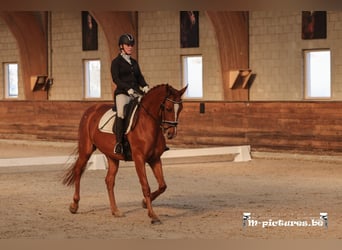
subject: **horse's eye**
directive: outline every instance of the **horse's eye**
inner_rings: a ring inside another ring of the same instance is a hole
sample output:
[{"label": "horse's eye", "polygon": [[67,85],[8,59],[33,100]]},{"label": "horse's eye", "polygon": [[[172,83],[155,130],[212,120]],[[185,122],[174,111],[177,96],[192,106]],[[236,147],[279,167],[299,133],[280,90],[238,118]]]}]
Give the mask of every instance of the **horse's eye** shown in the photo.
[{"label": "horse's eye", "polygon": [[168,112],[172,112],[172,108],[166,108],[167,113]]}]

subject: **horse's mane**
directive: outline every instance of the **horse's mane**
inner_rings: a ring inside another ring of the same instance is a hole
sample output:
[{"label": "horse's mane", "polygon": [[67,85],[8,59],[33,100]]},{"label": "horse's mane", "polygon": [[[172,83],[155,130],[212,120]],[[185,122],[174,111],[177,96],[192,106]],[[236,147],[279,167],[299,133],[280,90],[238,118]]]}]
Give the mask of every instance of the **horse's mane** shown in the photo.
[{"label": "horse's mane", "polygon": [[167,87],[170,86],[168,83],[162,83],[164,84],[159,84],[155,86],[153,86],[147,94],[154,90],[155,89],[165,86]]},{"label": "horse's mane", "polygon": [[165,84],[160,84],[153,87],[142,97],[144,98],[148,96],[152,93],[157,89],[163,87],[169,88],[171,86],[167,83],[163,83]]}]

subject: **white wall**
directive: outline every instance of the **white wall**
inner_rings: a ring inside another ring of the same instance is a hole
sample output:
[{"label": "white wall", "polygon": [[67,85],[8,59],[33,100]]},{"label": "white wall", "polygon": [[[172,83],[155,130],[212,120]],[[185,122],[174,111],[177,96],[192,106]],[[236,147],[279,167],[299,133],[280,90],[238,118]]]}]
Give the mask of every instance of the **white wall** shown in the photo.
[{"label": "white wall", "polygon": [[223,90],[220,63],[219,52],[215,34],[211,22],[204,12],[199,12],[199,48],[180,48],[180,11],[159,11],[147,12],[143,11],[139,13],[139,62],[147,82],[152,86],[162,83],[168,83],[179,89],[182,85],[181,78],[182,78],[181,55],[202,55],[203,65],[203,89],[204,95],[203,99],[208,100],[223,100]]},{"label": "white wall", "polygon": [[12,33],[10,31],[7,26],[3,21],[4,20],[0,19],[0,73],[0,99],[5,99],[4,72],[4,63],[18,63],[19,67],[18,71],[19,75],[18,81],[19,87],[18,99],[24,99],[24,91],[21,71],[20,68],[20,62],[19,51],[16,40]]},{"label": "white wall", "polygon": [[[297,100],[304,100],[303,63],[303,57],[302,53],[303,49],[326,48],[331,49],[332,71],[332,100],[342,100],[342,11],[327,11],[327,39],[301,40],[301,11],[251,11],[249,17],[250,48],[250,67],[257,76],[250,90],[250,100],[254,101],[263,100],[281,100],[286,101]],[[204,100],[223,100],[223,92],[219,54],[220,50],[217,44],[216,38],[212,24],[204,12],[200,11],[199,21],[200,27],[200,48],[180,48],[180,23],[179,11],[140,11],[138,15],[138,59],[144,75],[148,83],[153,86],[158,84],[167,82],[177,88],[182,86],[181,55],[199,54],[203,56],[203,80]],[[98,27],[98,41],[99,47],[97,51],[82,51],[82,41],[81,12],[52,11],[52,76],[54,80],[54,84],[50,92],[49,100],[84,100],[83,59],[101,59],[101,80],[102,100],[112,100],[112,81],[110,73],[110,64],[111,60],[105,37],[100,25]],[[16,41],[6,25],[0,19],[0,62],[20,62],[19,53]],[[19,67],[19,99],[23,99],[23,86]],[[4,83],[0,85],[0,99],[4,99]],[[3,83],[3,63],[0,69],[0,78]]]},{"label": "white wall", "polygon": [[332,100],[342,100],[342,12],[327,11],[327,39],[302,40],[301,35],[302,20],[300,11],[252,11],[250,14],[249,24],[250,28],[250,67],[257,76],[250,90],[250,100],[282,100],[286,101],[297,100],[304,100],[303,56],[303,49],[329,48],[331,51],[332,68],[331,72]]},{"label": "white wall", "polygon": [[98,27],[98,51],[82,51],[82,29],[81,12],[75,11],[77,12],[52,12],[52,47],[53,51],[52,56],[52,76],[54,80],[54,84],[50,92],[49,100],[80,100],[84,99],[84,82],[83,59],[101,59],[101,90],[102,96],[101,100],[112,100],[113,98],[111,86],[112,82],[110,71],[110,64],[109,51],[104,34],[99,24]]}]

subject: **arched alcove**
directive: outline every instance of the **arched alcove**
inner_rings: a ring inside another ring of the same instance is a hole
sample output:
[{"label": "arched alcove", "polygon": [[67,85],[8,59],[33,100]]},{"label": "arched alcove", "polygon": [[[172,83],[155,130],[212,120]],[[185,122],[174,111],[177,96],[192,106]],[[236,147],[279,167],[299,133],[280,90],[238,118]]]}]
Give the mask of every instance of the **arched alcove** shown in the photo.
[{"label": "arched alcove", "polygon": [[213,25],[217,38],[221,63],[221,67],[223,86],[225,100],[248,100],[248,89],[231,89],[229,86],[229,71],[239,69],[246,69],[249,67],[248,50],[249,45],[248,30],[248,12],[232,11],[207,11],[207,14]]},{"label": "arched alcove", "polygon": [[20,57],[20,69],[22,73],[24,89],[25,100],[47,99],[47,92],[31,92],[31,84],[30,77],[36,75],[47,75],[47,51],[46,20],[46,13],[42,12],[31,12],[21,11],[19,12],[0,12],[0,16],[7,25],[9,29],[12,33],[16,40],[18,45]]}]

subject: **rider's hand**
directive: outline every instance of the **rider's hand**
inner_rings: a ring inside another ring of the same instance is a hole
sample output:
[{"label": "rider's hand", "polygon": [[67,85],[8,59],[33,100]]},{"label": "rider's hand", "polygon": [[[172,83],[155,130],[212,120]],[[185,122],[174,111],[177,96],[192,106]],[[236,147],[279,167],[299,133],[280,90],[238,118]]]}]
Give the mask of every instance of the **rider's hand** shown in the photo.
[{"label": "rider's hand", "polygon": [[142,91],[145,93],[147,93],[149,91],[149,87],[146,85],[147,86],[143,87]]},{"label": "rider's hand", "polygon": [[134,95],[134,90],[132,88],[127,91],[127,92],[130,96]]}]

